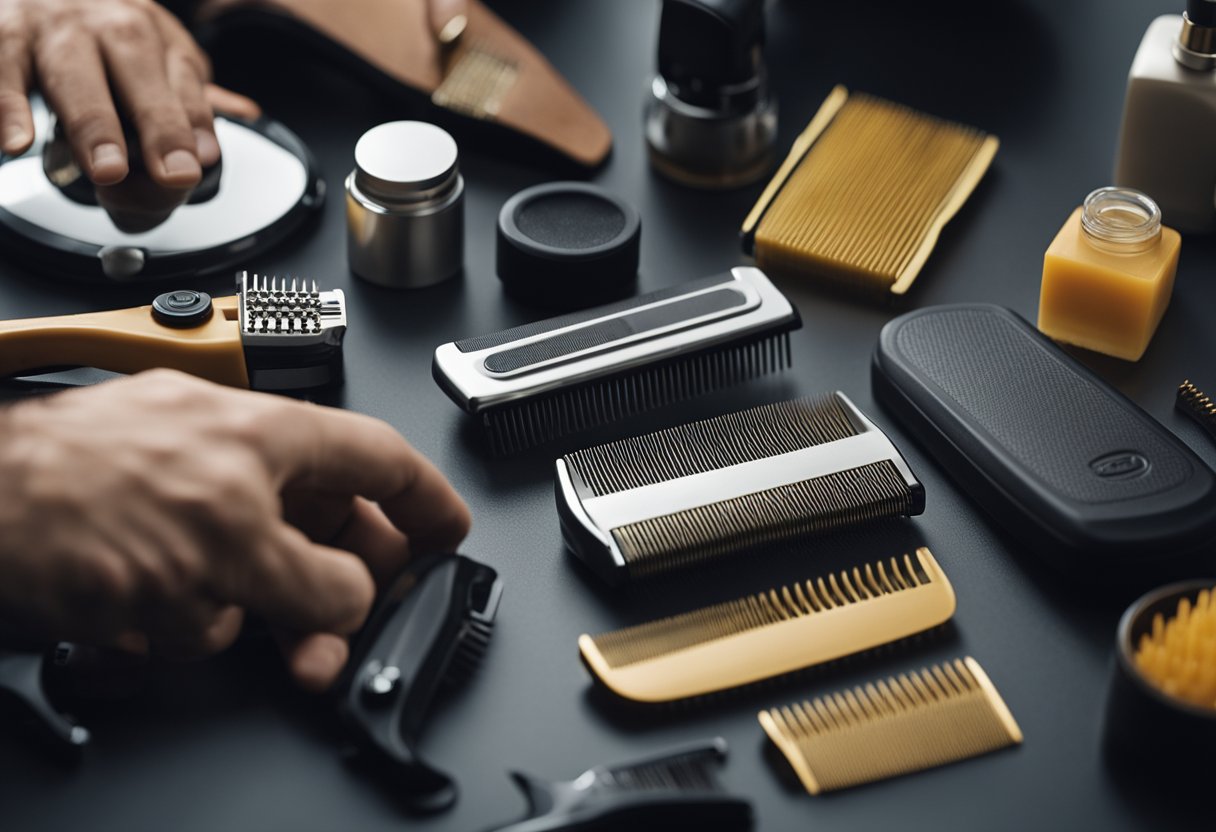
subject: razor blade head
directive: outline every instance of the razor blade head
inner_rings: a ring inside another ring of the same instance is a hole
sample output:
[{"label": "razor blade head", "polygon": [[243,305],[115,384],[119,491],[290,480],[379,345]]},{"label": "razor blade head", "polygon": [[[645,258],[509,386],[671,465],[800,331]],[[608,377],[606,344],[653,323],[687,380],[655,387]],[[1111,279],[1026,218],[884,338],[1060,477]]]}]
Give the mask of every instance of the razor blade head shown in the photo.
[{"label": "razor blade head", "polygon": [[566,545],[602,578],[613,586],[672,570],[689,568],[737,551],[884,518],[916,515],[924,511],[924,489],[888,437],[840,392],[758,407],[570,453],[556,461],[557,503]]},{"label": "razor blade head", "polygon": [[788,333],[802,325],[797,311],[758,268],[742,268],[615,303],[506,330],[441,345],[434,354],[433,373],[438,384],[458,406],[482,419],[496,453],[517,451],[782,369],[790,365]]},{"label": "razor blade head", "polygon": [[341,290],[319,290],[316,282],[294,277],[269,277],[242,271],[237,277],[239,329],[246,356],[251,387],[262,390],[286,390],[319,387],[336,383],[342,379],[342,344],[347,326],[345,297]]}]

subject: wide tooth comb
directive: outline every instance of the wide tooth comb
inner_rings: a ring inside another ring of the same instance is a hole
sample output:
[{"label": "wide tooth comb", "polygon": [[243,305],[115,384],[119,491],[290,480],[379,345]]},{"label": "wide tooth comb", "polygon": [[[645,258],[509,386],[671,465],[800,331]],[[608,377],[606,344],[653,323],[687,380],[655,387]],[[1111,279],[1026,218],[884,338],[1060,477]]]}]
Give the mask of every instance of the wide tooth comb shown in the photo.
[{"label": "wide tooth comb", "polygon": [[615,694],[631,701],[653,703],[695,697],[781,675],[872,648],[931,628],[947,621],[955,611],[955,595],[949,581],[927,548],[921,548],[914,555],[863,566],[599,636],[582,635],[579,640],[580,653],[591,674]]},{"label": "wide tooth comb", "polygon": [[615,584],[701,563],[741,549],[844,527],[873,519],[919,514],[924,508],[924,490],[889,439],[840,392],[754,408],[572,453],[556,461],[557,501],[566,545],[608,583]]},{"label": "wide tooth comb", "polygon": [[433,375],[443,390],[464,410],[481,418],[494,453],[511,453],[783,369],[792,363],[788,333],[802,324],[796,310],[758,268],[738,268],[726,273],[611,304],[494,333],[441,345],[434,354]]},{"label": "wide tooth comb", "polygon": [[990,679],[974,659],[967,657],[803,702],[760,712],[758,718],[765,732],[788,761],[807,791],[812,795],[837,790],[951,763],[1021,743],[1024,736]]},{"label": "wide tooth comb", "polygon": [[1178,388],[1175,404],[1176,408],[1188,415],[1209,433],[1212,437],[1216,439],[1216,403],[1207,395],[1200,390],[1189,380],[1185,380]]}]

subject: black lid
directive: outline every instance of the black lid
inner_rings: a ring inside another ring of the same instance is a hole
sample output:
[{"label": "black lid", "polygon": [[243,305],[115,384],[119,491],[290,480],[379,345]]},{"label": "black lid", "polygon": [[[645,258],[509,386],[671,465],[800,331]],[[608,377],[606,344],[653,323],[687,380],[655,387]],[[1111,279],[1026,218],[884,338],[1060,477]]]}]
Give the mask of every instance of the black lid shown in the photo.
[{"label": "black lid", "polygon": [[498,219],[497,272],[509,294],[531,305],[558,310],[584,308],[628,296],[635,290],[639,258],[640,220],[638,213],[630,204],[596,186],[577,182],[555,182],[528,188],[515,194],[503,205]]}]

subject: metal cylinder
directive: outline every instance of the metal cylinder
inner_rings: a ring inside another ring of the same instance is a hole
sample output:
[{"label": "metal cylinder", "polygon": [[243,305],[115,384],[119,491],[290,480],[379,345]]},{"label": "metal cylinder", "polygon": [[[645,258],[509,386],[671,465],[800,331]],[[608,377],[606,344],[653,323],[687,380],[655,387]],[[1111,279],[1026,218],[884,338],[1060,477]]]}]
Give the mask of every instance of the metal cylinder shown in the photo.
[{"label": "metal cylinder", "polygon": [[448,133],[435,125],[414,121],[398,121],[377,125],[362,136],[355,147],[355,166],[346,181],[347,202],[348,260],[351,270],[362,279],[390,288],[418,288],[444,281],[463,268],[463,180],[459,172],[457,144]]}]

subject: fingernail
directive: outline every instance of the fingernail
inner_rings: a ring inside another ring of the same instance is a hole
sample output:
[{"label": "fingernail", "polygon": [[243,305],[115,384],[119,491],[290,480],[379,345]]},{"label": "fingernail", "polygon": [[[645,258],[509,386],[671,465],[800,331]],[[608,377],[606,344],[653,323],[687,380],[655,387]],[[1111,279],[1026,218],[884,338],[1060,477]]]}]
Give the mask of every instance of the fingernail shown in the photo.
[{"label": "fingernail", "polygon": [[199,161],[205,168],[213,165],[220,159],[221,151],[215,136],[208,131],[200,129],[194,130]]},{"label": "fingernail", "polygon": [[126,162],[122,149],[116,143],[104,143],[94,147],[92,155],[92,163],[95,175],[100,169],[107,168],[115,171],[120,167],[125,168]]},{"label": "fingernail", "polygon": [[9,152],[16,152],[24,148],[30,143],[31,139],[30,133],[22,126],[18,124],[10,124],[4,127],[2,142],[4,149]]},{"label": "fingernail", "polygon": [[179,149],[166,154],[163,160],[165,171],[168,176],[177,179],[191,179],[196,180],[201,177],[201,168],[195,155],[186,150]]}]

